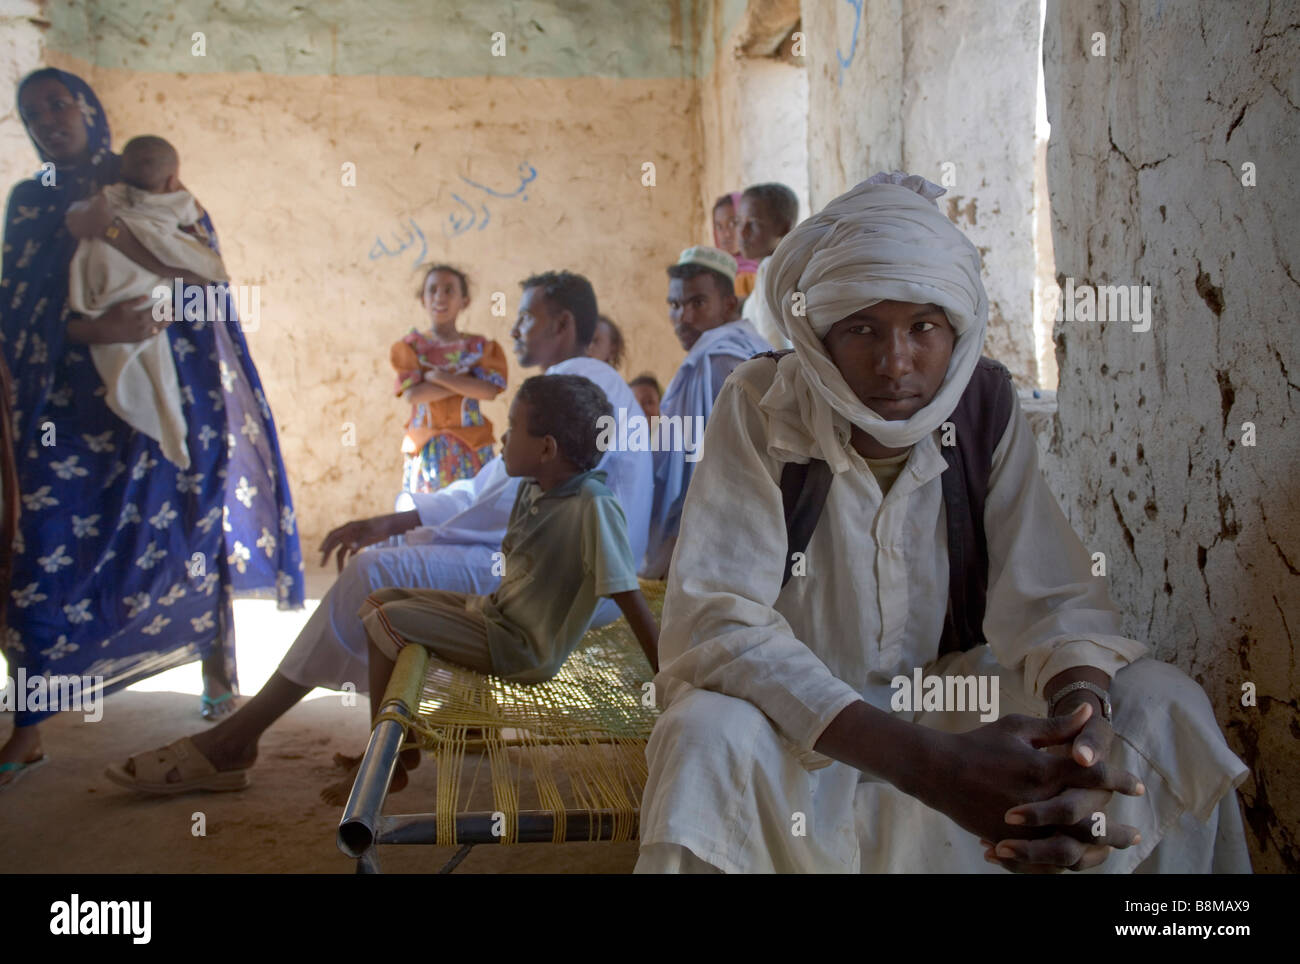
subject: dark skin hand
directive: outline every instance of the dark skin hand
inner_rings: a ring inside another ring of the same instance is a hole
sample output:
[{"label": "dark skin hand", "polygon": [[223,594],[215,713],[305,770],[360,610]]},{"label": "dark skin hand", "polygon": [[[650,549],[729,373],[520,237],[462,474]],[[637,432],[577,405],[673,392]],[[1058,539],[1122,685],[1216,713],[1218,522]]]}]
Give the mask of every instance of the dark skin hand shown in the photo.
[{"label": "dark skin hand", "polygon": [[428,381],[414,385],[405,392],[405,399],[412,404],[424,404],[455,396],[457,392]]},{"label": "dark skin hand", "polygon": [[[1082,733],[1092,710],[1080,708],[1076,715],[1045,720],[1015,714],[965,733],[944,733],[898,719],[861,701],[850,705],[833,720],[816,743],[816,751],[883,778],[984,840],[1007,841],[1023,859],[1011,862],[1028,866],[1046,865],[1075,855],[1069,864],[1053,866],[1091,866],[1105,857],[1109,847],[1128,847],[1137,839],[1133,829],[1113,825],[1104,839],[1086,837],[1088,845],[1077,839],[1080,809],[1090,807],[1101,796],[1083,797],[1070,791],[1100,791],[1108,801],[1111,791],[1139,795],[1144,791],[1134,776],[1099,761],[1085,767],[1067,754],[1045,752],[1045,748],[1072,744]],[[1012,811],[1033,814],[1022,826],[1008,825],[1005,818]],[[1066,827],[1042,825],[1044,815],[1070,820]],[[1024,842],[1033,837],[1052,841],[1029,846]]]},{"label": "dark skin hand", "polygon": [[70,233],[80,240],[97,238],[105,241],[133,261],[155,274],[168,279],[179,277],[187,284],[208,285],[210,281],[183,269],[165,264],[158,259],[123,225],[119,225],[120,229],[114,239],[107,238],[105,232],[114,219],[103,194],[96,194],[93,198],[72,204],[64,218]]},{"label": "dark skin hand", "polygon": [[459,395],[479,400],[490,401],[504,390],[500,387],[471,375],[433,371],[426,375],[426,382],[448,391],[448,395]]},{"label": "dark skin hand", "polygon": [[361,549],[396,535],[400,535],[420,525],[419,513],[416,509],[367,519],[351,521],[329,532],[320,546],[322,567],[326,565],[332,553],[337,550],[336,562],[338,572],[342,571],[348,559]]},{"label": "dark skin hand", "polygon": [[[1105,860],[1115,840],[1125,840],[1128,847],[1141,841],[1135,827],[1108,824],[1105,837],[1094,836],[1094,815],[1105,812],[1110,803],[1110,792],[1096,789],[1071,788],[1053,798],[1012,808],[1007,815],[1008,824],[1030,828],[1051,828],[1051,832],[1035,840],[980,840],[986,848],[986,859],[1019,873],[1058,873],[1066,869],[1079,870],[1094,866]],[[1084,689],[1066,695],[1054,708],[1058,718],[1087,706],[1091,714],[1069,748],[1071,759],[1083,766],[1106,764],[1113,744],[1114,732],[1102,714],[1101,701]],[[1110,681],[1108,674],[1091,667],[1074,667],[1053,677],[1044,689],[1049,697],[1070,682],[1084,679],[1106,690]]]},{"label": "dark skin hand", "polygon": [[640,590],[631,590],[624,592],[612,594],[610,598],[618,605],[642,648],[652,669],[657,673],[659,669],[657,651],[659,628]]},{"label": "dark skin hand", "polygon": [[119,303],[94,320],[76,317],[70,319],[67,328],[67,337],[71,342],[87,344],[130,343],[143,341],[159,333],[171,323],[170,319],[154,320],[152,299],[146,295],[133,300]]},{"label": "dark skin hand", "polygon": [[[1042,751],[1072,741],[1088,721],[1092,708],[1081,705],[1075,713],[1046,720],[1013,715],[953,739],[941,739],[939,753],[949,761],[947,773],[926,786],[918,796],[982,839],[999,839],[998,851],[1012,854],[1013,869],[1026,870],[1032,865],[1062,869],[1082,869],[1103,862],[1112,847],[1126,848],[1139,840],[1135,828],[1119,825],[1108,826],[1105,836],[1091,836],[1091,815],[1106,805],[1112,792],[1140,795],[1142,787],[1133,775],[1101,762],[1085,768],[1066,754]],[[1013,814],[1026,817],[1026,823],[1008,825],[1005,818]]]}]

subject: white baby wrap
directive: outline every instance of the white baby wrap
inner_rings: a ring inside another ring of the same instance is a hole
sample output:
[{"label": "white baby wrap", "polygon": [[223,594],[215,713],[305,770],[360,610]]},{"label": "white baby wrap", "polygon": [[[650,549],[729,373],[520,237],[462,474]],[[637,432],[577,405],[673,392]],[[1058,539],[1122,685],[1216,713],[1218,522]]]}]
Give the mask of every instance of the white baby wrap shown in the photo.
[{"label": "white baby wrap", "polygon": [[[133,428],[159,441],[164,456],[182,469],[190,466],[179,384],[168,335],[164,332],[139,342],[90,345],[92,359],[106,387],[106,405]],[[220,256],[200,240],[180,230],[180,226],[197,222],[201,215],[196,201],[187,190],[155,195],[120,183],[103,189],[112,213],[123,221],[133,236],[163,264],[184,269],[212,281],[223,282],[229,280]],[[164,278],[139,265],[101,239],[82,240],[71,261],[68,302],[72,311],[96,319],[115,304],[151,294],[160,285],[170,290],[174,279]]]}]

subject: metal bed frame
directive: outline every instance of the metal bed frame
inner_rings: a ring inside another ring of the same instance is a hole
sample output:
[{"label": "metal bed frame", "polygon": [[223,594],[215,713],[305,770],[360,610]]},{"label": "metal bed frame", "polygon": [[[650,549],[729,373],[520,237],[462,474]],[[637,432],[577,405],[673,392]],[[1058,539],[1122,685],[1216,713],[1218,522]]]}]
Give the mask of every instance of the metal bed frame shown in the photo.
[{"label": "metal bed frame", "polygon": [[[448,845],[438,837],[439,814],[431,812],[388,815],[382,813],[409,723],[416,719],[429,668],[430,652],[421,646],[408,646],[401,650],[336,834],[338,848],[355,861],[357,874],[381,873],[378,846],[401,844]],[[551,810],[521,809],[511,813],[513,842],[607,841],[627,838],[629,818],[631,822],[631,839],[636,839],[638,812],[617,812],[607,809],[580,809],[559,814]],[[462,846],[438,873],[449,873],[462,862],[474,845],[507,843],[500,832],[502,811],[475,811],[455,813],[453,841]],[[535,738],[530,745],[543,747],[553,741]],[[625,637],[632,635],[621,619],[617,625]],[[608,742],[600,737],[592,737],[596,742]]]}]

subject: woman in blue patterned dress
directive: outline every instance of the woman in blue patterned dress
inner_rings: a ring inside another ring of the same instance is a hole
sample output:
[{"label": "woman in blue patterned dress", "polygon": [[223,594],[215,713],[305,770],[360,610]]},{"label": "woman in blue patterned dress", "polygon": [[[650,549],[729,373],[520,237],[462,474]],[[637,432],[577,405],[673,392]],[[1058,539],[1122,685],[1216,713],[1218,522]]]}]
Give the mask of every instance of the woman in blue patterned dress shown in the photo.
[{"label": "woman in blue patterned dress", "polygon": [[[282,608],[298,608],[303,602],[302,566],[293,512],[273,421],[229,294],[208,292],[216,317],[176,305],[173,323],[156,319],[148,299],[115,306],[94,321],[71,315],[67,302],[69,265],[78,241],[64,221],[70,207],[117,179],[120,157],[111,152],[109,126],[97,96],[79,77],[53,68],[29,74],[18,87],[19,111],[43,163],[40,173],[14,187],[7,206],[0,291],[0,340],[14,383],[14,440],[23,512],[15,539],[4,648],[19,703],[12,734],[0,751],[0,788],[44,758],[38,723],[63,707],[35,698],[37,678],[81,676],[84,687],[102,677],[102,696],[197,657],[202,660],[207,705],[235,691],[233,595],[275,593]],[[184,471],[163,457],[158,442],[128,426],[104,404],[105,388],[85,345],[96,342],[138,342],[150,337],[168,338],[180,380],[191,465]],[[93,229],[134,260],[150,256],[126,230]],[[206,213],[200,223],[215,250],[217,238]],[[81,235],[94,217],[73,217]]]}]

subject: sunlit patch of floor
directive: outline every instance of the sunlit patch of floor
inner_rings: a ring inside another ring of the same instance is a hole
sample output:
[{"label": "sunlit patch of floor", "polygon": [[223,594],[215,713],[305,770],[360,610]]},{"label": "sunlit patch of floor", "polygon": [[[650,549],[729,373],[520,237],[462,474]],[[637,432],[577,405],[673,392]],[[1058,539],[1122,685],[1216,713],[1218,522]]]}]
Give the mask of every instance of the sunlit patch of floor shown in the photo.
[{"label": "sunlit patch of floor", "polygon": [[[313,570],[308,573],[307,590],[310,596],[301,610],[279,610],[273,599],[236,599],[234,605],[236,633],[236,655],[239,692],[248,697],[258,691],[271,676],[334,579],[333,571]],[[158,674],[129,687],[127,691],[146,692],[169,692],[191,694],[197,698],[203,692],[199,663],[190,663]],[[317,687],[308,694],[307,701],[329,695],[338,698],[337,692]]]},{"label": "sunlit patch of floor", "polygon": [[[308,599],[303,610],[281,611],[274,600],[247,599],[235,601],[236,647],[237,669],[240,693],[248,696],[258,691],[274,671],[320,600]],[[130,692],[170,692],[192,694],[197,698],[203,691],[199,663],[190,663],[158,674],[129,687]],[[338,693],[317,687],[305,699],[313,699]]]}]

